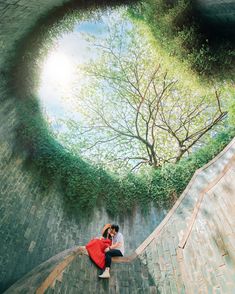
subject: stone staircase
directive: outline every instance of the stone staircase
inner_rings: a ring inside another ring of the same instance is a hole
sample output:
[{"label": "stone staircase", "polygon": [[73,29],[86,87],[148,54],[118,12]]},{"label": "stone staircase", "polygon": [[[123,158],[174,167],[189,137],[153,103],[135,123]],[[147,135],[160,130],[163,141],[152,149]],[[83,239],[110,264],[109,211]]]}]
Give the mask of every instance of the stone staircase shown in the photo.
[{"label": "stone staircase", "polygon": [[112,276],[110,280],[102,280],[98,279],[99,270],[94,268],[94,266],[88,258],[84,256],[79,256],[73,261],[65,271],[61,280],[57,279],[54,285],[48,289],[45,293],[49,294],[54,293],[76,293],[80,294],[87,293],[114,293],[112,294],[119,293],[147,293],[145,294],[157,293],[157,288],[146,267],[142,266],[141,261],[137,259],[130,263],[119,263],[121,264],[114,263],[112,267]]},{"label": "stone staircase", "polygon": [[[58,252],[73,246],[76,240],[80,240],[83,235],[82,231],[83,227],[63,217],[61,212],[63,208],[60,195],[56,190],[50,193],[47,201],[44,197],[44,193],[40,192],[38,181],[34,179],[30,172],[23,170],[22,158],[14,157],[15,147],[15,136],[19,123],[16,109],[17,97],[9,93],[7,78],[7,74],[20,42],[46,18],[52,18],[54,9],[73,1],[69,0],[0,0],[1,25],[0,30],[0,74],[1,132],[2,138],[0,146],[2,192],[1,205],[1,248],[0,253],[1,265],[0,290],[12,285],[5,293],[34,293],[50,278],[51,284],[45,291],[57,293],[78,293],[78,288],[72,286],[68,276],[72,277],[72,272],[68,273],[73,266],[77,265],[77,276],[74,271],[73,279],[80,283],[82,289],[88,287],[87,282],[91,283],[87,291],[96,291],[97,287],[103,291],[114,293],[147,293],[147,291],[154,293],[235,293],[234,239],[234,201],[235,197],[234,176],[234,165],[230,158],[235,154],[234,141],[214,160],[205,167],[196,173],[186,190],[162,223],[145,241],[136,251],[136,258],[126,263],[114,263],[112,278],[108,281],[97,281],[98,272],[86,256],[76,255],[73,248],[53,257],[30,272],[13,285],[13,283],[37,264]],[[196,0],[202,7],[206,18],[216,21],[229,24],[234,23],[234,0]],[[62,262],[63,274],[53,275]],[[86,224],[86,233],[94,232],[94,225],[88,229]],[[80,270],[80,262],[86,264]],[[217,177],[217,183],[210,185]],[[125,225],[129,225],[125,219]]]},{"label": "stone staircase", "polygon": [[10,288],[4,293],[77,293],[192,293],[235,293],[235,180],[235,138],[218,156],[204,167],[196,172],[186,189],[162,222],[155,230],[135,251],[132,256],[114,259],[110,280],[98,280],[99,272],[80,247],[73,248],[62,253],[38,267]]}]

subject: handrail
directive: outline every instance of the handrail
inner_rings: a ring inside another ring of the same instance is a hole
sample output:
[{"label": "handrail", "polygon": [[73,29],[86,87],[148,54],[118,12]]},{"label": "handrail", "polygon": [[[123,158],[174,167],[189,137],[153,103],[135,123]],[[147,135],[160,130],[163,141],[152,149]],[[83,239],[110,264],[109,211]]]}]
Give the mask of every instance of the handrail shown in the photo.
[{"label": "handrail", "polygon": [[58,264],[43,282],[40,286],[36,291],[36,294],[43,294],[54,282],[57,278],[64,270],[75,258],[77,255],[82,254],[86,254],[84,247],[81,247],[79,246],[70,253],[63,259],[63,261]]}]

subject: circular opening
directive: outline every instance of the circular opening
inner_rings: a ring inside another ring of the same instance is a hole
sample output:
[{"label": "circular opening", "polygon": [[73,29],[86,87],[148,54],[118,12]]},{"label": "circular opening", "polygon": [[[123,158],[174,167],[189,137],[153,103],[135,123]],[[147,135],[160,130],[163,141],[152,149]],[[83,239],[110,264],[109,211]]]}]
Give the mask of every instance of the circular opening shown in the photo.
[{"label": "circular opening", "polygon": [[[208,83],[201,83],[197,76],[181,62],[166,52],[158,38],[152,34],[148,25],[133,13],[133,8],[120,7],[101,9],[94,11],[77,10],[65,16],[65,10],[49,18],[39,27],[28,38],[18,68],[17,83],[21,87],[22,82],[30,86],[18,88],[23,92],[17,91],[19,98],[19,116],[22,123],[19,129],[19,137],[28,159],[32,161],[40,173],[43,184],[60,183],[64,195],[72,205],[76,204],[85,212],[104,200],[107,211],[113,214],[131,211],[137,203],[146,208],[151,202],[169,207],[181,193],[193,175],[194,171],[206,163],[228,143],[233,133],[226,132],[212,140],[209,139],[221,128],[227,107],[223,90],[228,86],[226,82],[214,84],[214,88],[208,87]],[[41,109],[38,108],[38,96],[40,96]],[[117,177],[112,171],[122,174]],[[34,91],[37,84],[37,95]],[[198,151],[199,146],[205,147]]]},{"label": "circular opening", "polygon": [[69,30],[66,26],[52,38],[47,55],[41,61],[41,74],[38,92],[46,119],[53,134],[69,151],[96,165],[100,165],[113,171],[137,171],[152,167],[157,168],[168,162],[176,162],[202,144],[201,137],[207,132],[212,135],[211,129],[224,119],[226,113],[220,107],[220,98],[218,92],[212,93],[195,90],[195,84],[191,89],[182,84],[182,76],[178,73],[173,72],[169,65],[165,65],[162,53],[154,42],[150,32],[142,23],[135,20],[126,6],[113,9],[99,10],[88,14],[78,15],[69,22]]}]

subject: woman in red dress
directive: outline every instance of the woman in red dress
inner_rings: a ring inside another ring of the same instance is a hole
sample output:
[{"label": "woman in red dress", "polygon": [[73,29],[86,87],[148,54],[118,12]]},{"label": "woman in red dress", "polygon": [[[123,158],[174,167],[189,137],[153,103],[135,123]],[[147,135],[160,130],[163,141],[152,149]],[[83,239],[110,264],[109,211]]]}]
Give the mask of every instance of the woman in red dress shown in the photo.
[{"label": "woman in red dress", "polygon": [[111,246],[112,242],[112,238],[110,234],[110,232],[111,224],[106,224],[103,229],[102,232],[102,237],[100,238],[96,238],[91,240],[86,246],[87,252],[88,250],[89,255],[92,260],[99,268],[104,269],[105,267],[105,249],[110,246]]}]

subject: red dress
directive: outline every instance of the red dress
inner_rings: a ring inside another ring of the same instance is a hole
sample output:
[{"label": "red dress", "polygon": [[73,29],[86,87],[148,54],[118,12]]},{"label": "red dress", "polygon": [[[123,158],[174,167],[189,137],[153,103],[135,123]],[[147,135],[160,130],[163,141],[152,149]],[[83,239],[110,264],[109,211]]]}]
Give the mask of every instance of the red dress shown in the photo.
[{"label": "red dress", "polygon": [[86,246],[86,248],[88,252],[90,257],[93,261],[99,268],[104,269],[105,267],[105,251],[104,251],[107,247],[111,246],[112,241],[109,239],[92,239]]}]

